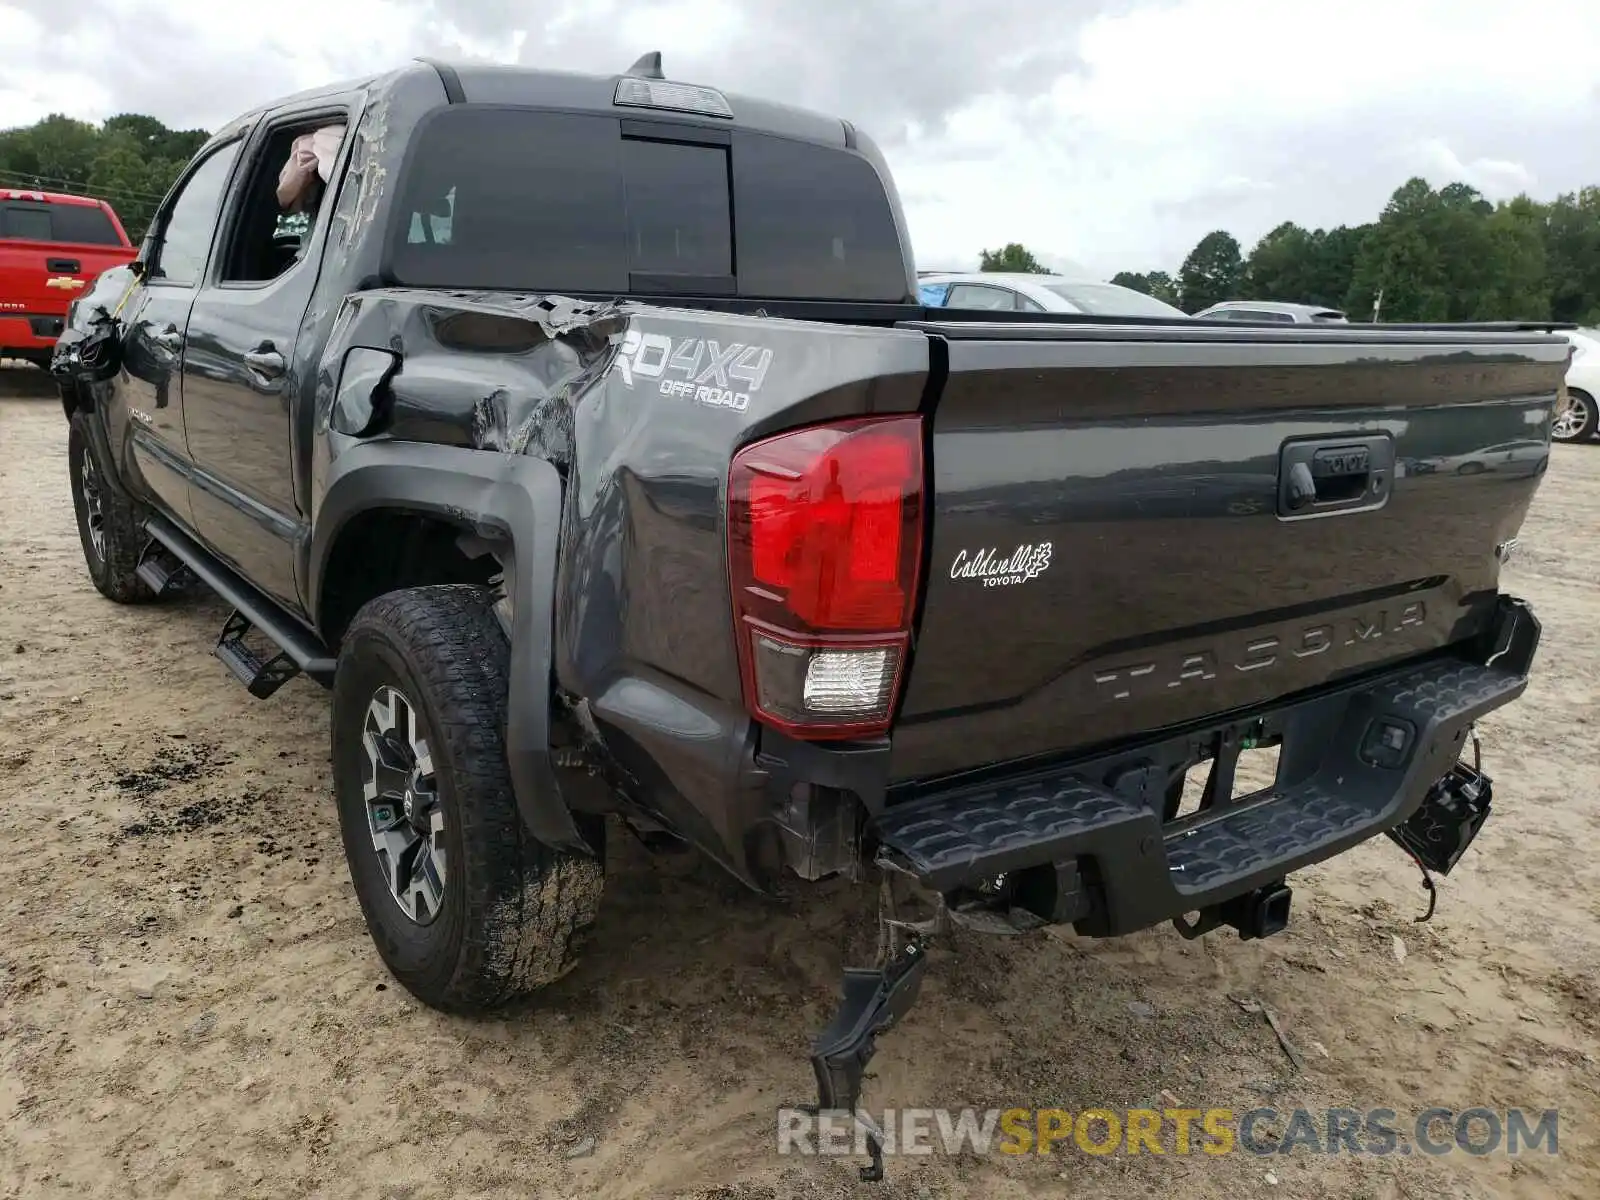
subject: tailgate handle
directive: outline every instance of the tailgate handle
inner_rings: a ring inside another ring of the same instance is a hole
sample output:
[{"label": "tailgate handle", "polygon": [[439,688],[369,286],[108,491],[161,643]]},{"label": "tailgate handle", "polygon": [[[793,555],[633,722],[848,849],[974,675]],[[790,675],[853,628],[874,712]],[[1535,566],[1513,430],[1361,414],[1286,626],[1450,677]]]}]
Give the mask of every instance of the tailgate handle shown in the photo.
[{"label": "tailgate handle", "polygon": [[48,271],[57,273],[74,274],[81,273],[81,264],[79,260],[66,258],[47,258],[46,267]]},{"label": "tailgate handle", "polygon": [[1281,450],[1279,481],[1279,517],[1294,518],[1345,512],[1365,511],[1382,506],[1387,501],[1393,477],[1394,452],[1392,437],[1386,435],[1306,439],[1285,442]]}]

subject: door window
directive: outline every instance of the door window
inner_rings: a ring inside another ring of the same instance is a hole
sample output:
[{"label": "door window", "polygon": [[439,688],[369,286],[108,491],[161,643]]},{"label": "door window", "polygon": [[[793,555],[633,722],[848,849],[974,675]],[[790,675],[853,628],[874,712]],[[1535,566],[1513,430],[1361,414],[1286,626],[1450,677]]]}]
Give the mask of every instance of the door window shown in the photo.
[{"label": "door window", "polygon": [[220,284],[259,284],[278,278],[300,262],[312,233],[336,188],[333,173],[345,132],[345,121],[332,116],[282,126],[272,130],[241,173],[248,183],[237,190],[234,211],[216,277]]},{"label": "door window", "polygon": [[151,280],[169,284],[193,285],[198,282],[205,267],[217,221],[222,196],[241,143],[236,141],[213,153],[186,180],[164,223],[159,250]]}]

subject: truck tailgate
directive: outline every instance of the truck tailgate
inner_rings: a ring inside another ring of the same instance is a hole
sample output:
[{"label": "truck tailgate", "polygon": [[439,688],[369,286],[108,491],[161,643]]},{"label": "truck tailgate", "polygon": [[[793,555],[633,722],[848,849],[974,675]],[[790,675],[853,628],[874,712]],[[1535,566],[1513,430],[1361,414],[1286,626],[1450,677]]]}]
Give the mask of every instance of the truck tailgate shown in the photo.
[{"label": "truck tailgate", "polygon": [[132,247],[37,242],[17,239],[0,239],[0,296],[7,304],[0,314],[64,316],[71,301],[77,298],[101,272],[132,260],[138,252]]},{"label": "truck tailgate", "polygon": [[1531,333],[1341,327],[1285,330],[943,323],[916,323],[948,353],[948,373],[931,420],[932,523],[925,595],[892,753],[896,780],[927,779],[986,763],[1073,751],[1255,705],[1470,637],[1491,620],[1503,545],[1515,537],[1548,463],[1550,422],[1568,351],[1559,337]]}]

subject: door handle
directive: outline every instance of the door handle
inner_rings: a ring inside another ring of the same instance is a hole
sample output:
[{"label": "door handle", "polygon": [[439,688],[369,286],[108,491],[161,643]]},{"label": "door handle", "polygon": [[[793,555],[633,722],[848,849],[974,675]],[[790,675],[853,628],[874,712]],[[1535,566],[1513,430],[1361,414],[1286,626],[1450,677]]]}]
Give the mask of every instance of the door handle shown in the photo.
[{"label": "door handle", "polygon": [[1387,435],[1305,439],[1284,443],[1280,453],[1279,490],[1279,517],[1293,518],[1382,507],[1387,500],[1393,476],[1394,448],[1392,437]]},{"label": "door handle", "polygon": [[267,379],[277,379],[285,373],[286,364],[282,355],[275,350],[271,343],[265,343],[260,347],[244,354],[243,361],[251,371]]},{"label": "door handle", "polygon": [[175,325],[169,325],[165,329],[151,334],[151,340],[163,348],[173,352],[179,352],[183,346],[183,336]]}]

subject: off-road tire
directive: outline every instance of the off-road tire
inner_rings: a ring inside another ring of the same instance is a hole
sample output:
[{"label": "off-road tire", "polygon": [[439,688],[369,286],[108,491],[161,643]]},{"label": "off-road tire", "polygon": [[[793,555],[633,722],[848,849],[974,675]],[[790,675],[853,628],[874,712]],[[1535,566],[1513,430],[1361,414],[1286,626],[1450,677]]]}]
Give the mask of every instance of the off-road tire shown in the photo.
[{"label": "off-road tire", "polygon": [[[135,573],[147,536],[141,528],[141,514],[133,501],[115,483],[93,433],[90,414],[81,410],[73,414],[69,428],[68,463],[72,496],[86,567],[95,587],[106,597],[120,604],[147,603],[155,599],[155,593]],[[89,503],[85,495],[83,473],[85,455],[89,458],[97,479],[104,553],[96,550],[91,533]]]},{"label": "off-road tire", "polygon": [[[510,648],[484,588],[451,584],[391,592],[367,603],[350,624],[340,649],[333,688],[331,731],[336,797],[349,870],[371,936],[387,968],[406,989],[431,1008],[458,1013],[484,1012],[537,990],[564,975],[576,964],[581,943],[596,918],[603,885],[603,865],[596,858],[553,850],[532,838],[517,811],[505,749]],[[363,790],[363,727],[374,692],[387,684],[410,698],[426,725],[445,831],[445,882],[441,910],[429,925],[413,923],[388,891],[373,845]]]}]

